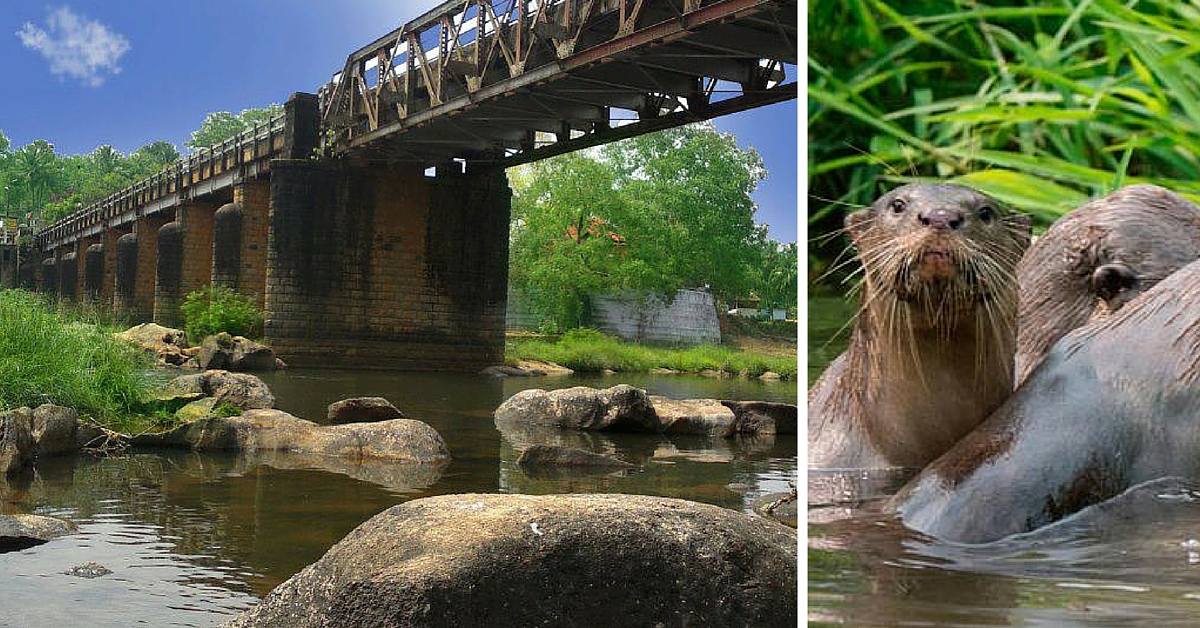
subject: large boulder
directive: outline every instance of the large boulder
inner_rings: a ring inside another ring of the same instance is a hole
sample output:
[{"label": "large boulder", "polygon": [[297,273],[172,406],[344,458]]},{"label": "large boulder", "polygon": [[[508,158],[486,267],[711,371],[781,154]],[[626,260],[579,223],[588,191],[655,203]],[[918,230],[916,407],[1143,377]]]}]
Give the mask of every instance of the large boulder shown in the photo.
[{"label": "large boulder", "polygon": [[205,417],[163,433],[135,435],[131,440],[133,445],[188,447],[195,450],[219,450],[248,452],[279,451],[356,459],[368,458],[389,460],[397,462],[430,463],[449,460],[449,451],[441,436],[431,427],[420,421],[401,419],[380,422],[325,426],[301,419],[279,410],[251,410],[234,417]]},{"label": "large boulder", "polygon": [[34,457],[33,440],[31,431],[32,419],[32,411],[26,407],[22,407],[5,412],[0,413],[0,478],[13,474],[32,463]]},{"label": "large boulder", "polygon": [[571,429],[604,431],[611,430],[650,432],[661,432],[660,424],[645,390],[622,384],[602,390],[582,386],[550,391],[532,389],[519,392],[504,402],[494,413],[496,421],[513,421]]},{"label": "large boulder", "polygon": [[184,331],[166,327],[152,323],[144,323],[133,327],[123,332],[113,333],[116,338],[134,345],[155,357],[160,365],[173,366],[179,366],[185,363],[189,356],[185,353],[189,346]]},{"label": "large boulder", "polygon": [[224,331],[204,339],[195,355],[197,367],[204,370],[217,369],[236,371],[275,371],[277,364],[276,358],[271,348],[241,336],[232,336]]},{"label": "large boulder", "polygon": [[731,430],[735,420],[734,412],[717,400],[709,399],[674,400],[659,396],[651,396],[650,400],[664,432],[670,434],[692,434],[722,436]]},{"label": "large boulder", "polygon": [[733,412],[735,419],[734,423],[725,435],[729,436],[740,434],[796,434],[798,411],[795,405],[782,403],[758,401],[722,401],[721,403]]},{"label": "large boulder", "polygon": [[210,370],[199,373],[177,377],[166,384],[165,391],[167,395],[182,396],[204,396],[216,398],[216,404],[226,403],[244,410],[257,409],[268,409],[274,407],[275,399],[264,382],[252,375],[241,373],[233,373],[222,370]]},{"label": "large boulder", "polygon": [[[43,404],[32,410],[31,433],[34,443],[35,455],[40,458],[75,453],[81,448],[81,438],[79,434],[81,423],[77,412],[71,408],[49,404]],[[93,435],[91,430],[85,430],[84,438]]]},{"label": "large boulder", "polygon": [[77,528],[73,523],[59,519],[45,516],[22,514],[14,515],[0,515],[0,553],[11,551],[15,551],[42,544],[52,539],[75,532]]},{"label": "large boulder", "polygon": [[361,422],[373,422],[404,418],[403,413],[384,397],[359,397],[341,400],[330,404],[327,408],[327,421],[332,424],[337,424]]},{"label": "large boulder", "polygon": [[71,454],[85,448],[101,449],[120,439],[120,435],[95,424],[82,421],[75,409],[51,404],[44,404],[32,410],[23,407],[0,415],[0,474],[13,472],[39,458]]},{"label": "large boulder", "polygon": [[623,626],[794,627],[797,623],[797,532],[777,523],[710,505],[666,498],[625,495],[465,495],[424,498],[395,506],[360,525],[313,564],[274,589],[260,604],[229,623],[230,628],[339,626],[343,627],[410,628],[440,626]]}]

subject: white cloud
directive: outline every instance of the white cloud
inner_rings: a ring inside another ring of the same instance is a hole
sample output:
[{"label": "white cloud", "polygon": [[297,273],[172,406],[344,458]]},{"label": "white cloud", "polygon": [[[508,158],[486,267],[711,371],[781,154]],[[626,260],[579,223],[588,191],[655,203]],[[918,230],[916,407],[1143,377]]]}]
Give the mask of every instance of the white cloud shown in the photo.
[{"label": "white cloud", "polygon": [[49,62],[50,70],[53,74],[77,79],[87,86],[96,87],[101,86],[108,76],[118,74],[121,70],[117,62],[131,48],[127,38],[104,25],[74,12],[67,6],[50,11],[46,21],[46,30],[27,21],[17,33],[24,46],[40,53]]}]

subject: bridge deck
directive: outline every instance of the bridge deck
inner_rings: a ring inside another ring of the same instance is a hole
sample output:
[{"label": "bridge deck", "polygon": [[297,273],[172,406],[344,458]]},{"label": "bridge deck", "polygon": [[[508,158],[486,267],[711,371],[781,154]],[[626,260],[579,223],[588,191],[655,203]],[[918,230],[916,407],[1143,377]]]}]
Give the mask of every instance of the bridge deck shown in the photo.
[{"label": "bridge deck", "polygon": [[280,155],[284,146],[284,116],[277,116],[269,121],[208,149],[197,151],[156,174],[98,201],[55,222],[38,233],[36,242],[44,250],[72,242],[78,238],[98,234],[106,228],[122,226],[144,216],[177,206],[182,201],[230,187],[239,177],[252,177],[268,171],[270,159]]},{"label": "bridge deck", "polygon": [[336,154],[355,153],[389,161],[431,165],[457,159],[475,163],[508,165],[796,97],[795,75],[786,76],[786,67],[797,63],[797,2],[789,0],[451,0],[351,55],[340,73],[320,91],[327,149]]}]

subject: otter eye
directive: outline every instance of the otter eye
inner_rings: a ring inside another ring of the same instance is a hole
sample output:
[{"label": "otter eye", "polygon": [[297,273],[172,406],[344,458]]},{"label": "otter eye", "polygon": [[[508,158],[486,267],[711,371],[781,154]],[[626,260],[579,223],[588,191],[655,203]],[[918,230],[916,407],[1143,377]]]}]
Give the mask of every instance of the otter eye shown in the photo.
[{"label": "otter eye", "polygon": [[991,223],[995,216],[995,210],[991,206],[985,205],[976,210],[977,215],[984,223]]},{"label": "otter eye", "polygon": [[899,214],[904,212],[907,208],[905,201],[901,199],[894,199],[889,203],[889,207],[893,213]]}]

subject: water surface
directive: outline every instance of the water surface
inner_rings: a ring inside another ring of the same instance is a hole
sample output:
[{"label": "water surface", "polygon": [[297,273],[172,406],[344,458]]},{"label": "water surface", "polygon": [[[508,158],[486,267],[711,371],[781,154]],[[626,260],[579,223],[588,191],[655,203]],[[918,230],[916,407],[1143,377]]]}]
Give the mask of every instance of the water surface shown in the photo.
[{"label": "water surface", "polygon": [[[0,626],[210,626],[222,624],[321,555],[355,526],[390,506],[419,497],[462,492],[622,492],[680,497],[745,511],[757,496],[786,489],[798,472],[796,437],[731,439],[625,434],[587,434],[535,428],[497,430],[490,413],[507,397],[528,387],[606,386],[629,383],[669,397],[755,399],[797,402],[797,383],[681,376],[622,375],[609,377],[498,379],[467,375],[297,370],[264,375],[282,409],[310,420],[323,421],[328,404],[348,396],[386,396],[410,418],[426,421],[445,437],[454,459],[444,467],[378,464],[350,465],[309,457],[274,454],[251,457],[178,451],[133,451],[107,458],[80,457],[43,460],[29,477],[0,486],[0,512],[31,512],[66,518],[80,525],[80,533],[21,551],[0,554]],[[521,450],[532,442],[557,442],[612,453],[640,467],[626,475],[529,478],[514,463]],[[92,580],[62,573],[89,560],[100,563],[114,573]]]}]

